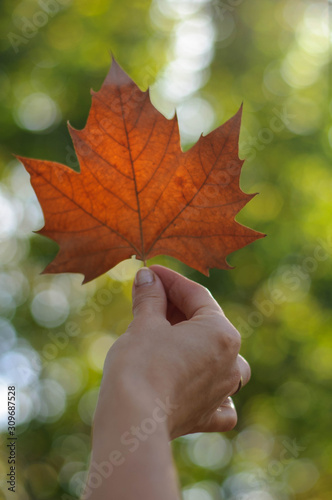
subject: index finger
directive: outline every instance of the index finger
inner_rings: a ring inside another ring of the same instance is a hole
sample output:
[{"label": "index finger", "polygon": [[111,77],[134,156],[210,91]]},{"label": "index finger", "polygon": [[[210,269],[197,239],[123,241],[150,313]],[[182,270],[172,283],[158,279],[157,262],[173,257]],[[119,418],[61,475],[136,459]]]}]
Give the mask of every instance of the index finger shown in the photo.
[{"label": "index finger", "polygon": [[185,315],[188,320],[199,314],[207,314],[213,312],[222,312],[222,310],[217,302],[212,296],[208,289],[197,283],[192,281],[178,273],[162,266],[154,265],[150,268],[158,275],[162,282],[168,299]]}]

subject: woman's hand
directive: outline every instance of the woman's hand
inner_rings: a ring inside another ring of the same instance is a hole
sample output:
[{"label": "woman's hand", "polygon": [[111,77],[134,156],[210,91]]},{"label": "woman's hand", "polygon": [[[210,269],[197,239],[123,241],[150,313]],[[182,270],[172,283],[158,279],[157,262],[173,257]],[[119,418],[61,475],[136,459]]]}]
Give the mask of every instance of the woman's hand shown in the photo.
[{"label": "woman's hand", "polygon": [[168,433],[171,439],[187,433],[213,431],[217,432],[230,430],[235,426],[237,419],[236,412],[230,396],[235,393],[241,384],[245,385],[250,377],[250,369],[248,363],[239,355],[240,343],[240,335],[224,315],[223,311],[207,289],[175,272],[161,266],[153,266],[149,269],[145,268],[138,271],[133,288],[133,310],[134,318],[126,333],[121,336],[110,349],[106,359],[101,391],[96,413],[96,421],[101,416],[107,414],[107,409],[116,394],[127,394],[129,398],[135,399],[138,395],[147,406],[152,406],[154,400],[167,401],[170,409],[167,420]]},{"label": "woman's hand", "polygon": [[138,272],[133,289],[133,308],[134,318],[127,331],[116,341],[107,354],[101,388],[94,421],[92,452],[89,474],[81,500],[105,500],[111,498],[122,500],[133,500],[137,498],[148,500],[179,500],[180,496],[177,478],[173,464],[169,439],[188,433],[200,431],[225,431],[234,427],[237,419],[235,409],[229,396],[236,392],[240,383],[246,384],[250,377],[250,370],[246,361],[238,354],[240,346],[240,335],[224,315],[220,307],[205,288],[168,269],[153,265],[150,269],[143,268]]}]

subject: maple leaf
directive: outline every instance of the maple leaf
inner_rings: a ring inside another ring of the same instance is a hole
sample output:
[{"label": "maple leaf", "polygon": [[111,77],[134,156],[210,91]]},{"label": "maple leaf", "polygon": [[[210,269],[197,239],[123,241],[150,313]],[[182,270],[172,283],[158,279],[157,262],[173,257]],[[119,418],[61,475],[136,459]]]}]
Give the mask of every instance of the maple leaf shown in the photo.
[{"label": "maple leaf", "polygon": [[58,163],[19,157],[31,177],[31,182],[44,212],[45,226],[38,232],[58,242],[60,249],[55,259],[45,268],[44,273],[74,272],[84,274],[86,283],[134,254],[143,261],[161,254],[172,256],[207,275],[209,268],[230,268],[226,261],[226,255],[265,235],[237,223],[233,218],[254,195],[243,193],[238,184],[243,161],[238,158],[238,144],[242,109],[232,118],[206,136],[201,136],[196,144],[186,152],[181,151],[177,118],[167,119],[152,106],[148,91],[142,92],[113,59],[110,70],[99,92],[92,92],[92,103],[86,126],[80,131],[68,125],[80,166],[80,173]]}]

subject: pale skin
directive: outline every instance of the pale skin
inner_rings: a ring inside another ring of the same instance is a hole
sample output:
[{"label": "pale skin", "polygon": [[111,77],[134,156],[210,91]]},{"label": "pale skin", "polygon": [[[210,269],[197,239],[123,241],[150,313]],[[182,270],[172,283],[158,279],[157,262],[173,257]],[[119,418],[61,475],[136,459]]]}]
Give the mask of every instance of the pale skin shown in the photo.
[{"label": "pale skin", "polygon": [[136,276],[133,288],[133,320],[126,331],[113,345],[107,354],[101,388],[94,419],[91,462],[87,482],[80,500],[133,500],[138,498],[148,500],[179,500],[181,497],[169,441],[183,435],[196,432],[223,432],[233,429],[237,422],[237,415],[231,396],[238,390],[241,377],[244,385],[250,380],[250,368],[246,360],[239,354],[240,336],[206,288],[162,266],[152,266],[140,270]]}]

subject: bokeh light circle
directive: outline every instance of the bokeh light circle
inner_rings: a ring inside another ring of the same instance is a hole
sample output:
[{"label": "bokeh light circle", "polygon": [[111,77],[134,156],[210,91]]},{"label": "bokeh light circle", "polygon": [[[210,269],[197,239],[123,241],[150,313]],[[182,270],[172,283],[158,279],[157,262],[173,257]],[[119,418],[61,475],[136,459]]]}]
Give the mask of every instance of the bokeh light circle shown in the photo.
[{"label": "bokeh light circle", "polygon": [[38,132],[46,130],[50,128],[60,120],[60,112],[57,105],[54,100],[46,94],[38,92],[29,95],[20,102],[15,115],[16,120],[19,126],[33,132]]},{"label": "bokeh light circle", "polygon": [[56,289],[48,289],[40,292],[36,294],[31,304],[31,312],[36,322],[45,327],[53,328],[59,326],[67,319],[69,312],[69,304],[66,296]]}]

